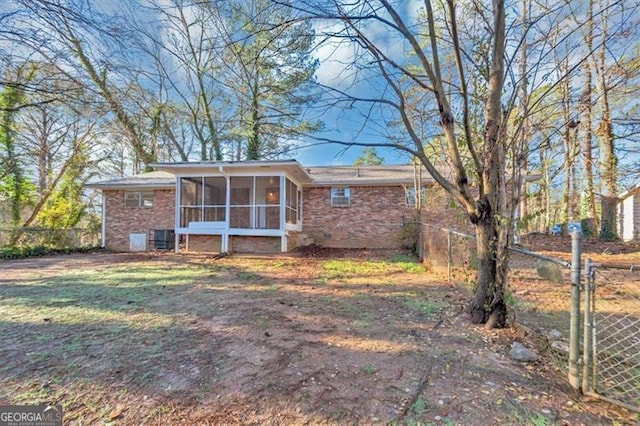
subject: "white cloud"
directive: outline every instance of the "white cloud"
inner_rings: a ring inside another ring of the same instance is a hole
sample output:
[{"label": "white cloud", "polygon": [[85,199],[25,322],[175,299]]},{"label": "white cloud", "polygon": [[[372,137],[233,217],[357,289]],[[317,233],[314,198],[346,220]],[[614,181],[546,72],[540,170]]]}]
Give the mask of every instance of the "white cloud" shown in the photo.
[{"label": "white cloud", "polygon": [[[317,23],[315,29],[319,42],[315,55],[321,62],[316,74],[319,82],[332,87],[342,89],[356,85],[360,82],[368,80],[371,76],[363,72],[363,65],[371,61],[371,56],[359,45],[345,37],[341,37],[345,32],[344,24],[340,22],[321,21]],[[403,62],[407,57],[408,44],[403,36],[389,26],[377,20],[369,20],[365,23],[363,22],[360,29],[367,38],[373,42],[384,55],[396,62]],[[398,11],[403,15],[407,15],[407,25],[415,25],[419,12],[419,0],[412,0],[405,10]],[[391,18],[378,11],[384,18],[390,20]]]},{"label": "white cloud", "polygon": [[329,86],[343,89],[352,85],[356,80],[357,74],[353,67],[355,63],[358,51],[355,44],[345,39],[341,39],[330,35],[339,33],[342,28],[339,23],[330,23],[325,20],[316,24],[317,46],[314,52],[314,56],[319,60],[320,64],[316,72],[316,77],[320,83]]}]

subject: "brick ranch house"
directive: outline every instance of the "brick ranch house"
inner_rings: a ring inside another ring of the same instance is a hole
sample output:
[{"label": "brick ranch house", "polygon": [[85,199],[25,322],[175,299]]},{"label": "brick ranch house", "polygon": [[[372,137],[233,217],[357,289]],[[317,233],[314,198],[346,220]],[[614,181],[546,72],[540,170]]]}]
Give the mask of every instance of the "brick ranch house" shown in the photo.
[{"label": "brick ranch house", "polygon": [[423,168],[419,179],[413,165],[304,167],[295,160],[282,161],[205,162],[158,163],[152,165],[156,171],[123,178],[99,182],[87,185],[102,192],[102,246],[115,251],[135,251],[165,248],[188,251],[273,253],[289,251],[301,245],[316,244],[329,247],[356,248],[396,248],[401,246],[406,232],[404,225],[414,220],[417,185],[423,200],[422,221],[441,226],[450,226],[464,218],[449,197],[435,183]]}]

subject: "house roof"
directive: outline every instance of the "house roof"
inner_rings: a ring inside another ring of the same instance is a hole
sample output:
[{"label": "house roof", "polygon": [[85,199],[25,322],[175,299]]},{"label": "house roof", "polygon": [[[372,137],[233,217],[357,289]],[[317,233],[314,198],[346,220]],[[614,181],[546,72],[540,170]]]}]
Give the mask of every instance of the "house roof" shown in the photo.
[{"label": "house roof", "polygon": [[152,171],[128,177],[117,178],[88,184],[86,186],[90,188],[99,189],[128,189],[133,190],[138,189],[143,190],[150,189],[171,189],[175,188],[176,178],[174,174],[162,171]]},{"label": "house roof", "polygon": [[640,185],[635,185],[637,186],[632,187],[625,191],[619,194],[618,199],[623,200],[631,196],[638,194],[640,194]]},{"label": "house roof", "polygon": [[[359,186],[376,185],[391,185],[414,184],[414,165],[381,165],[379,166],[330,166],[308,167],[307,170],[313,181],[307,186],[320,186],[343,185]],[[434,182],[433,179],[423,167],[422,170],[422,184]]]},{"label": "house roof", "polygon": [[246,161],[208,161],[186,162],[156,163],[149,164],[154,168],[175,174],[218,174],[223,175],[230,171],[250,174],[255,173],[263,173],[269,169],[275,169],[279,171],[286,171],[301,183],[305,184],[311,182],[311,178],[304,167],[296,160],[274,160],[270,161],[266,160]]},{"label": "house roof", "polygon": [[[247,174],[258,174],[267,172],[271,169],[287,172],[306,187],[319,186],[380,186],[413,185],[415,177],[414,165],[347,166],[319,166],[303,167],[297,160],[271,161],[211,162],[207,161],[193,162],[157,163],[150,164],[159,170],[138,175],[98,182],[86,185],[90,188],[101,189],[170,189],[175,187],[176,175],[218,174],[223,176],[229,172]],[[422,167],[421,181],[422,185],[435,182],[430,174]],[[538,179],[539,175],[527,175],[524,180],[531,181]]]}]

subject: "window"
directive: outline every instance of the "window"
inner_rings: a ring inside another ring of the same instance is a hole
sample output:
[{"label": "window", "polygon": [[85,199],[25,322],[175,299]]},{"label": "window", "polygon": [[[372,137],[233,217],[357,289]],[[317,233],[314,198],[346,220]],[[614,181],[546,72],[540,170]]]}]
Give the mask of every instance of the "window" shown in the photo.
[{"label": "window", "polygon": [[406,206],[414,208],[418,205],[418,200],[420,207],[424,207],[426,203],[425,204],[426,196],[426,188],[422,187],[419,193],[417,192],[415,187],[409,187],[405,189],[405,196]]},{"label": "window", "polygon": [[350,188],[345,187],[343,188],[331,188],[331,203],[332,207],[344,207],[350,205]]},{"label": "window", "polygon": [[126,191],[124,199],[125,207],[133,208],[138,207],[153,207],[154,192],[152,191],[145,192],[135,191]]},{"label": "window", "polygon": [[189,177],[180,179],[180,223],[182,227],[188,227],[190,222],[224,222],[226,211],[226,178],[222,177]]}]

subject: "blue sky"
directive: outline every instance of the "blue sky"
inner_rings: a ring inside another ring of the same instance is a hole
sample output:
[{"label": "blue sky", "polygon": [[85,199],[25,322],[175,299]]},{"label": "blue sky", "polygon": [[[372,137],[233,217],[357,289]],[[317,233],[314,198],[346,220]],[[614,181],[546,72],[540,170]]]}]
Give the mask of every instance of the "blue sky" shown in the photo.
[{"label": "blue sky", "polygon": [[[301,164],[309,166],[320,165],[348,165],[353,164],[354,160],[361,155],[361,147],[356,146],[350,147],[345,151],[345,147],[333,144],[325,144],[327,145],[317,146],[301,149],[294,152],[291,157],[299,161]],[[378,155],[384,158],[386,164],[405,164],[409,162],[409,158],[407,154],[396,150],[384,148],[376,148]]]},{"label": "blue sky", "polygon": [[[323,42],[316,49],[314,54],[319,60],[320,64],[315,76],[319,83],[328,87],[337,88],[353,95],[365,97],[372,93],[385,93],[387,84],[381,83],[378,75],[360,67],[354,69],[351,65],[363,55],[354,44],[334,39],[326,39],[323,34],[327,32],[339,31],[342,24],[334,21],[320,21],[314,23],[316,33]],[[311,115],[320,114],[326,128],[318,136],[344,141],[356,141],[364,143],[387,142],[389,112],[381,110],[368,111],[368,105],[359,104],[344,108],[336,107],[318,112],[312,110]],[[361,155],[361,146],[346,147],[342,145],[325,144],[297,150],[291,154],[302,164],[313,165],[348,165]],[[368,37],[390,57],[401,63],[409,50],[404,38],[389,31],[388,27],[372,21],[365,27]],[[422,0],[405,0],[397,4],[398,10],[409,23],[416,22],[419,13],[424,7]],[[407,164],[410,160],[409,155],[403,151],[377,147],[376,152],[384,159],[386,164]],[[373,116],[372,120],[368,122],[363,118],[368,115]],[[314,144],[313,140],[308,140],[300,145]]]}]

